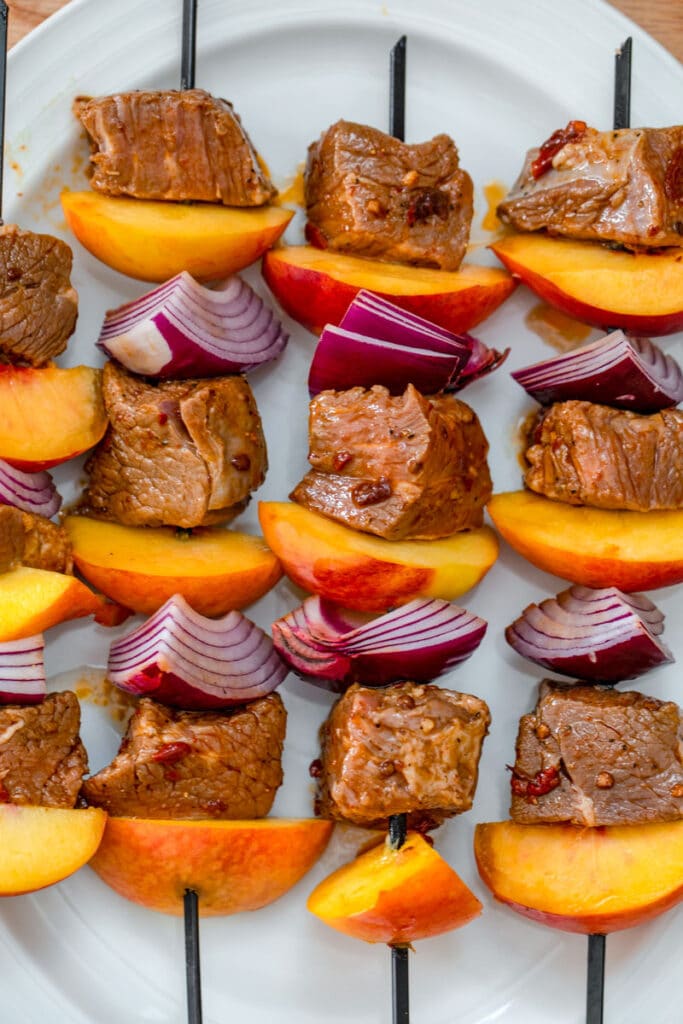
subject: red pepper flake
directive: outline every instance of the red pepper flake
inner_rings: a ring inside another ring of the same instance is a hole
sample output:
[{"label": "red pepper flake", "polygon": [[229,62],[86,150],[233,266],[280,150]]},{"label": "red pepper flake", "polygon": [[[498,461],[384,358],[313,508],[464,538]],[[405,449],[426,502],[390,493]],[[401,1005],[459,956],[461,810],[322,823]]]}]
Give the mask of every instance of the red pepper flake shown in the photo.
[{"label": "red pepper flake", "polygon": [[248,470],[251,465],[251,461],[249,457],[246,453],[241,453],[231,458],[231,465],[238,471],[243,472]]},{"label": "red pepper flake", "polygon": [[446,193],[436,188],[427,187],[419,190],[407,210],[406,219],[409,227],[413,227],[415,223],[426,221],[431,217],[445,219],[450,211],[451,205],[449,197]]},{"label": "red pepper flake", "polygon": [[0,803],[11,803],[11,797],[5,786],[3,781],[0,780]]},{"label": "red pepper flake", "polygon": [[335,472],[340,472],[353,458],[352,454],[346,450],[341,450],[336,452],[333,458],[333,468]]},{"label": "red pepper flake", "polygon": [[177,741],[164,744],[155,753],[152,757],[153,762],[164,764],[171,764],[176,762],[184,757],[192,751],[192,747],[189,743],[182,741]]},{"label": "red pepper flake", "polygon": [[322,775],[323,771],[323,765],[321,759],[318,758],[312,761],[309,766],[309,775],[313,778],[318,778]]},{"label": "red pepper flake", "polygon": [[541,145],[539,153],[531,165],[531,173],[534,179],[538,179],[551,168],[554,156],[568,143],[577,141],[585,135],[587,128],[586,122],[578,120],[571,120],[564,129],[558,129]]},{"label": "red pepper flake", "polygon": [[383,501],[390,497],[392,493],[392,489],[390,481],[386,478],[382,478],[378,481],[368,481],[362,482],[353,487],[351,494],[352,499],[355,505],[359,507],[365,507],[373,505]]},{"label": "red pepper flake", "polygon": [[520,773],[514,767],[507,765],[508,769],[511,773],[511,790],[514,795],[529,799],[544,795],[548,793],[560,785],[560,775],[557,767],[553,766],[539,771],[533,778]]},{"label": "red pepper flake", "polygon": [[158,415],[158,421],[160,425],[165,425],[168,421],[168,414],[162,411]]}]

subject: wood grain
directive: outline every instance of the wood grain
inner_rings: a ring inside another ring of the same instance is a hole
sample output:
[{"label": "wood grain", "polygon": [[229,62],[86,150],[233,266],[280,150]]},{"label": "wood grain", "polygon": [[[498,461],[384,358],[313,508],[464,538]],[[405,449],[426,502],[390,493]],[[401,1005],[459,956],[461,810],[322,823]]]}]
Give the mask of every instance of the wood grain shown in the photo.
[{"label": "wood grain", "polygon": [[[683,60],[683,2],[679,0],[618,0],[612,4],[642,27],[682,62]],[[10,16],[9,29],[10,47],[45,18],[69,1],[66,0],[10,0]],[[547,0],[550,4],[558,0]]]}]

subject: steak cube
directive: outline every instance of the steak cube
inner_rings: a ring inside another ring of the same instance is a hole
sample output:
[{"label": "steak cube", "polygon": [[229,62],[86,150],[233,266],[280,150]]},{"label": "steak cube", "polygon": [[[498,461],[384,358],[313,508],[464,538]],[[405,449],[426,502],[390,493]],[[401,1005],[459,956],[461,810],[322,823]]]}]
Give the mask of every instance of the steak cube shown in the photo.
[{"label": "steak cube", "polygon": [[371,688],[353,684],[335,704],[321,730],[321,763],[316,813],[324,817],[370,827],[385,828],[390,815],[407,813],[410,828],[433,828],[447,818],[471,808],[477,783],[479,757],[491,718],[486,703],[476,697],[428,685],[406,682],[383,688]]},{"label": "steak cube", "polygon": [[173,526],[188,528],[228,521],[244,509],[251,492],[263,482],[267,466],[266,446],[256,402],[248,382],[241,375],[151,383],[110,362],[103,372],[103,395],[110,423],[106,436],[85,465],[91,477],[82,502],[83,512],[133,526]]},{"label": "steak cube", "polygon": [[552,499],[577,505],[582,504],[605,509],[642,511],[683,509],[683,411],[666,409],[652,415],[642,415],[588,402],[568,401],[550,406],[536,429],[532,445],[525,454],[530,467],[525,476],[527,487]]},{"label": "steak cube", "polygon": [[91,138],[92,188],[107,195],[156,200],[193,200],[235,206],[260,206],[269,202],[277,193],[259,164],[258,157],[231,104],[200,89],[182,91],[137,91],[95,98],[78,97],[73,108]]},{"label": "steak cube", "polygon": [[454,142],[444,133],[423,144],[409,145],[371,127],[339,120],[309,147],[305,184],[305,197],[308,217],[307,234],[315,244],[349,254],[452,271],[457,270],[465,254],[473,212],[473,186],[469,175],[459,167],[458,152]]},{"label": "steak cube", "polygon": [[617,243],[632,249],[683,245],[683,127],[625,129],[601,132],[577,120],[553,135],[542,147],[530,150],[521,173],[509,194],[496,210],[500,219],[521,231],[533,231],[545,228],[551,233],[579,239],[592,239]]},{"label": "steak cube", "polygon": [[0,802],[27,805],[38,805],[61,808],[72,808],[76,806],[83,777],[88,771],[87,753],[79,737],[80,719],[80,705],[74,693],[66,691],[46,696],[42,703],[30,705],[7,705],[0,707]]},{"label": "steak cube", "polygon": [[0,573],[22,566],[64,573],[72,573],[72,550],[68,536],[63,527],[40,515],[23,511],[13,506],[0,505]]},{"label": "steak cube", "polygon": [[50,235],[33,233],[11,224],[0,226],[0,309],[0,359],[12,363],[23,363],[37,367],[43,366],[63,352],[75,327],[78,310],[78,296],[71,284],[72,252],[66,243]]},{"label": "steak cube", "polygon": [[283,777],[281,760],[286,724],[286,711],[278,694],[270,694],[247,705],[223,712],[176,711],[146,698],[140,700],[130,721],[119,751],[113,762],[83,783],[83,794],[88,804],[103,807],[111,814],[155,818],[182,818],[251,819],[267,816]]},{"label": "steak cube", "polygon": [[568,822],[585,826],[626,825],[682,819],[683,815],[683,729],[679,706],[632,691],[618,692],[606,687],[576,685],[570,687],[543,682],[535,710],[520,720],[512,782],[511,817],[519,823]]},{"label": "steak cube", "polygon": [[313,468],[291,493],[292,500],[348,526],[392,540],[437,538],[482,525],[484,507],[493,489],[486,459],[488,444],[474,410],[451,396],[424,397],[410,384],[402,396],[391,396],[386,387],[356,388],[341,392],[323,391],[311,402],[309,421],[309,460]]}]

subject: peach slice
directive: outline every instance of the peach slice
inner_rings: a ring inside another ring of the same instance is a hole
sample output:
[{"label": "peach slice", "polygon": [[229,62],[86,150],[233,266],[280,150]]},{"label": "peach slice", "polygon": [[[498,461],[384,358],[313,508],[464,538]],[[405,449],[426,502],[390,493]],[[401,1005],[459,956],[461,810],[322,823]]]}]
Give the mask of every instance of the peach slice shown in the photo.
[{"label": "peach slice", "polygon": [[100,260],[119,272],[144,281],[163,282],[184,270],[203,281],[224,278],[248,266],[260,257],[282,235],[294,213],[276,205],[246,209],[207,204],[193,204],[109,197],[93,192],[64,192],[61,196],[62,206],[68,225],[82,245]]},{"label": "peach slice", "polygon": [[373,943],[404,944],[443,933],[467,924],[481,913],[482,905],[447,862],[417,833],[409,833],[403,846],[398,850],[392,849],[388,841],[369,850],[331,874],[314,889],[307,902],[307,908],[329,926],[348,935]]},{"label": "peach slice", "polygon": [[544,300],[574,318],[604,329],[619,327],[637,334],[652,336],[666,335],[683,329],[683,249],[671,248],[657,252],[636,254],[610,249],[596,242],[554,238],[541,234],[510,234],[490,246],[506,268]]},{"label": "peach slice", "polygon": [[74,577],[60,573],[25,567],[19,567],[0,575],[0,642],[29,637],[42,632],[61,622],[97,613],[102,605],[102,599]]},{"label": "peach slice", "polygon": [[487,507],[495,526],[509,544],[535,566],[569,581],[595,588],[614,586],[626,592],[655,589],[683,582],[683,511],[654,511],[645,513],[629,511],[610,511],[552,501],[528,491],[494,494]]},{"label": "peach slice", "polygon": [[263,819],[251,821],[207,820],[162,820],[109,816],[101,844],[90,865],[105,882],[125,898],[162,913],[183,915],[183,892],[189,887],[198,893],[200,915],[205,916],[227,915],[260,908],[275,901],[291,889],[312,866],[326,847],[333,829],[332,822],[316,819]]},{"label": "peach slice", "polygon": [[217,616],[249,605],[271,589],[283,573],[277,559],[259,537],[219,528],[199,528],[188,534],[169,527],[151,528],[126,526],[79,516],[68,516],[64,523],[73,546],[74,563],[84,577],[111,600],[138,613],[151,614],[174,594],[181,594],[196,611],[208,616]]},{"label": "peach slice", "polygon": [[566,824],[525,825],[505,821],[476,825],[474,847],[478,869],[482,879],[497,899],[521,914],[554,928],[586,934],[605,934],[639,925],[670,909],[683,899],[683,821],[627,826],[588,828]]},{"label": "peach slice", "polygon": [[89,861],[99,845],[104,830],[107,814],[99,808],[68,809],[40,806],[20,806],[3,803],[0,807],[0,896],[20,895],[40,889],[63,880]]},{"label": "peach slice", "polygon": [[379,611],[408,602],[417,597],[433,597],[451,600],[474,587],[496,561],[498,546],[495,534],[487,527],[455,534],[445,539],[426,541],[389,541],[348,528],[294,503],[284,502],[260,502],[259,517],[266,541],[281,562],[288,577],[300,587],[349,608],[366,611]]},{"label": "peach slice", "polygon": [[278,248],[264,255],[262,270],[269,287],[287,313],[311,331],[319,333],[327,323],[338,324],[359,289],[367,289],[386,298],[407,310],[457,333],[467,331],[490,315],[514,290],[515,282],[508,274],[496,269],[474,265],[463,265],[456,273],[413,267],[344,255],[308,246]]},{"label": "peach slice", "polygon": [[78,455],[95,445],[106,431],[107,419],[101,391],[101,371],[85,366],[64,369],[53,366],[34,368],[0,365],[0,458],[21,469],[31,472],[49,468]]}]

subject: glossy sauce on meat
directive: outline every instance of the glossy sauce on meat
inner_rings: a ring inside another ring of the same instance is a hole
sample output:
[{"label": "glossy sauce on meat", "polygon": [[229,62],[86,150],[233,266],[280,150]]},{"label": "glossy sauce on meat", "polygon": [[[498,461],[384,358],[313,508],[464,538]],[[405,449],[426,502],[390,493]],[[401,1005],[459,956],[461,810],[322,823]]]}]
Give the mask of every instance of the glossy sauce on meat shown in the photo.
[{"label": "glossy sauce on meat", "polygon": [[551,406],[534,432],[533,442],[525,454],[530,467],[525,474],[525,486],[554,500],[606,509],[642,511],[683,509],[683,412],[672,408],[649,416],[587,402],[568,401]]},{"label": "glossy sauce on meat", "polygon": [[491,482],[486,457],[489,447],[475,413],[468,405],[448,395],[424,397],[410,384],[402,396],[391,396],[384,386],[322,392],[311,402],[309,420],[309,459],[312,469],[291,493],[292,499],[345,525],[392,540],[438,538],[482,524],[484,506],[491,494]]},{"label": "glossy sauce on meat", "polygon": [[63,527],[40,515],[23,511],[13,506],[0,505],[0,572],[6,572],[18,566],[25,566],[55,572],[72,573],[72,545]]},{"label": "glossy sauce on meat", "polygon": [[89,135],[93,151],[91,158],[93,170],[90,182],[93,189],[108,195],[157,200],[192,200],[248,207],[266,205],[276,194],[276,190],[263,172],[252,144],[231,104],[200,89],[183,91],[137,91],[96,98],[79,97],[73,108]]},{"label": "glossy sauce on meat", "polygon": [[566,822],[587,826],[630,824],[675,820],[683,817],[683,728],[679,706],[632,691],[620,692],[605,687],[577,685],[570,687],[543,682],[535,711],[520,720],[512,785],[511,817],[519,823]]},{"label": "glossy sauce on meat", "polygon": [[469,175],[459,167],[458,151],[452,140],[443,134],[421,144],[409,145],[371,127],[340,120],[330,127],[309,149],[305,180],[305,197],[308,220],[307,236],[313,244],[348,254],[452,271],[457,270],[465,254],[473,212],[473,187]]},{"label": "glossy sauce on meat", "polygon": [[321,816],[373,827],[385,827],[390,814],[408,813],[411,827],[436,827],[443,819],[470,809],[475,792],[482,745],[490,723],[489,707],[479,698],[433,686],[406,682],[383,688],[364,687],[354,683],[336,703],[321,730],[321,753],[316,811]]}]

